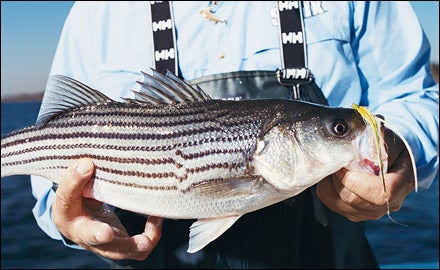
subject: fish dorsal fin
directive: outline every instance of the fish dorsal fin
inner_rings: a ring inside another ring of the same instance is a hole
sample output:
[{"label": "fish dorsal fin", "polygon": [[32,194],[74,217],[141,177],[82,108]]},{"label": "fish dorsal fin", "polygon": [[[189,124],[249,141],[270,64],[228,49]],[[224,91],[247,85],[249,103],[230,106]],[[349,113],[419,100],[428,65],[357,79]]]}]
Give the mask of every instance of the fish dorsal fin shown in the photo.
[{"label": "fish dorsal fin", "polygon": [[234,216],[231,216],[215,218],[210,218],[200,219],[192,224],[190,228],[190,235],[189,246],[187,252],[190,253],[194,253],[204,248],[208,244],[216,239],[220,236],[234,224],[242,215],[238,215]]},{"label": "fish dorsal fin", "polygon": [[198,87],[194,88],[186,82],[182,80],[169,71],[164,75],[153,69],[153,75],[142,72],[144,79],[142,82],[138,81],[141,86],[140,92],[134,91],[135,95],[135,99],[141,102],[156,104],[185,103],[187,102],[202,101],[211,99],[203,90]]},{"label": "fish dorsal fin", "polygon": [[113,100],[109,98],[100,92],[91,88],[80,82],[67,76],[59,75],[51,75],[48,79],[47,85],[38,117],[36,122],[36,126],[41,126],[60,114],[72,109],[84,106],[100,103],[112,102]]}]

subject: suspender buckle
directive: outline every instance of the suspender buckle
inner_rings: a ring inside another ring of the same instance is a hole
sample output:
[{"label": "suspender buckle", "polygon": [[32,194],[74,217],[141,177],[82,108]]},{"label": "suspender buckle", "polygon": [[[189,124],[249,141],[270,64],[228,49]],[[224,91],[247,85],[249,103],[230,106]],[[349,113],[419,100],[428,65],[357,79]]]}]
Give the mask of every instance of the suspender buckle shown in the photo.
[{"label": "suspender buckle", "polygon": [[278,82],[282,85],[288,86],[292,86],[293,91],[292,96],[293,99],[301,99],[300,93],[300,89],[302,85],[311,83],[313,80],[313,75],[309,69],[303,67],[301,68],[289,68],[277,69],[276,74]]},{"label": "suspender buckle", "polygon": [[311,82],[313,80],[313,76],[310,70],[307,68],[301,67],[303,68],[289,68],[277,69],[276,74],[278,82],[282,85],[291,86],[289,85],[303,84],[307,84]]}]

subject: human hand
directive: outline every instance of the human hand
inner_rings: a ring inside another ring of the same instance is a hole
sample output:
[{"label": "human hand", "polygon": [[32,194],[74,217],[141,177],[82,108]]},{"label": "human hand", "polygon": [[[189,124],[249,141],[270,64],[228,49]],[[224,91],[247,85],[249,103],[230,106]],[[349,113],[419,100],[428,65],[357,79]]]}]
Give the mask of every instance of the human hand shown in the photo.
[{"label": "human hand", "polygon": [[52,208],[52,213],[54,221],[59,231],[67,238],[84,248],[107,258],[117,260],[128,259],[143,260],[147,258],[160,239],[161,233],[162,218],[150,216],[146,222],[144,232],[130,237],[118,218],[109,206],[101,202],[92,199],[84,198],[82,194],[86,183],[91,179],[94,168],[93,162],[89,159],[81,159],[69,167],[65,172],[59,184],[56,194],[56,198]]},{"label": "human hand", "polygon": [[388,147],[388,161],[389,167],[388,172],[384,175],[386,190],[385,194],[382,180],[380,176],[354,171],[350,171],[346,169],[342,169],[318,183],[316,191],[319,198],[328,208],[346,217],[350,220],[355,222],[378,219],[387,213],[387,208],[386,199],[388,198],[390,211],[398,211],[407,195],[414,189],[414,175],[410,156],[402,141],[391,130],[385,129],[385,141]]}]

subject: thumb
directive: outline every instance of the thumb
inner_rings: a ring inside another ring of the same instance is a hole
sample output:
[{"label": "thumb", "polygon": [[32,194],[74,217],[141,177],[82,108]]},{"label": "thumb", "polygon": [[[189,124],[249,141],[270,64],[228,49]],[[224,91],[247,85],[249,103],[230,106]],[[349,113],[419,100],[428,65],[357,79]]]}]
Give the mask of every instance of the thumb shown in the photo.
[{"label": "thumb", "polygon": [[81,207],[82,203],[82,195],[84,187],[91,178],[94,168],[93,162],[89,159],[79,159],[65,171],[58,187],[56,194],[57,196],[56,201],[58,209],[66,214],[70,213],[77,210],[75,206]]}]

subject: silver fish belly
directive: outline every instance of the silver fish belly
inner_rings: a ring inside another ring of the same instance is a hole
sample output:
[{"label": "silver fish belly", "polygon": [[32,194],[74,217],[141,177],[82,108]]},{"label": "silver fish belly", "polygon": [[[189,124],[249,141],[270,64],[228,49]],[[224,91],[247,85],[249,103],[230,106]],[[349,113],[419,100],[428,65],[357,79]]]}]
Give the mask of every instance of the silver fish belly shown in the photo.
[{"label": "silver fish belly", "polygon": [[16,131],[1,139],[1,148],[2,177],[17,174],[40,175],[56,183],[61,179],[63,172],[73,160],[85,157],[92,159],[95,165],[94,179],[86,187],[85,195],[126,210],[144,214],[179,219],[200,219],[191,226],[189,252],[196,252],[218,237],[243,215],[296,195],[330,174],[353,162],[363,159],[359,147],[368,137],[362,117],[350,109],[330,108],[304,102],[281,100],[252,100],[234,101],[212,100],[200,89],[194,89],[170,74],[162,75],[155,72],[153,77],[145,73],[142,92],[135,92],[136,97],[125,102],[115,102],[102,94],[72,79],[62,76],[55,76],[50,78],[36,125]]}]

